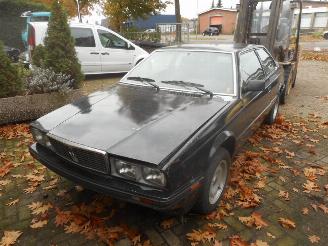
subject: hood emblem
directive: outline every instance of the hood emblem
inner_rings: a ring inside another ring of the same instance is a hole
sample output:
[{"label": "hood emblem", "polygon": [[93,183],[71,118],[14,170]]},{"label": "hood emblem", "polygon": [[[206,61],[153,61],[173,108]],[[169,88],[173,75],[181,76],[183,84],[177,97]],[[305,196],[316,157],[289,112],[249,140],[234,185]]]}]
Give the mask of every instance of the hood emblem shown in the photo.
[{"label": "hood emblem", "polygon": [[70,151],[68,151],[69,154],[72,160],[77,163],[79,162],[78,159],[75,154],[71,149]]}]

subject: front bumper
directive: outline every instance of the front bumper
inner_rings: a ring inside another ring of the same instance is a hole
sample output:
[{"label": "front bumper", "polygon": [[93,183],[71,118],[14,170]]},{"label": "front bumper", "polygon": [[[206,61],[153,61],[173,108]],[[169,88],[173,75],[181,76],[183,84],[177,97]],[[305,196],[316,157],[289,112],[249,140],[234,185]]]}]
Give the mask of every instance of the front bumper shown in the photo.
[{"label": "front bumper", "polygon": [[197,197],[199,189],[201,185],[201,179],[194,181],[189,185],[172,193],[165,191],[142,186],[125,180],[114,177],[93,172],[77,166],[58,156],[50,150],[38,144],[32,144],[29,149],[32,156],[51,170],[60,175],[86,188],[105,194],[109,195],[117,199],[137,204],[161,211],[183,210],[190,206]]}]

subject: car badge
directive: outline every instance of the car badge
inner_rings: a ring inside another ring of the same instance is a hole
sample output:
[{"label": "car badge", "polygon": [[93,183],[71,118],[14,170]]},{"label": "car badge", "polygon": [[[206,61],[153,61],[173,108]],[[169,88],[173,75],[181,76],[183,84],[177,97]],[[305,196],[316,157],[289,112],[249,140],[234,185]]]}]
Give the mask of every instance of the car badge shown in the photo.
[{"label": "car badge", "polygon": [[73,151],[72,150],[67,152],[69,153],[69,154],[72,160],[77,163],[79,162],[78,159]]}]

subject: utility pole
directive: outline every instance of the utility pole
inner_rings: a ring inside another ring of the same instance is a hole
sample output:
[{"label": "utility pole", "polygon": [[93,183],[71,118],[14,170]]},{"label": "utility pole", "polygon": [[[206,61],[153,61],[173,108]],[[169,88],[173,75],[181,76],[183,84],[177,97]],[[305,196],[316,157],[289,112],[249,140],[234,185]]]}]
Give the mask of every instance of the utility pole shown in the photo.
[{"label": "utility pole", "polygon": [[180,10],[180,4],[179,0],[175,0],[175,10],[177,26],[176,27],[176,41],[177,43],[181,43],[182,39],[182,20]]},{"label": "utility pole", "polygon": [[76,0],[77,8],[79,22],[82,23],[82,20],[80,10],[79,0]]}]

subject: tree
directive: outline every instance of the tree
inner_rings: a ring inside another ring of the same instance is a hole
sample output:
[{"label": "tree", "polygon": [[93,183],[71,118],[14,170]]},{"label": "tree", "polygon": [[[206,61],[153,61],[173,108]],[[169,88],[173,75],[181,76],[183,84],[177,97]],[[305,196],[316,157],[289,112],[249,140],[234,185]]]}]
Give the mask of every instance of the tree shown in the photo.
[{"label": "tree", "polygon": [[[90,11],[92,11],[95,4],[100,3],[100,0],[78,0],[80,6],[80,10],[81,14],[85,15],[90,14]],[[78,16],[77,8],[77,4],[76,0],[62,0],[61,2],[65,8],[69,16],[72,17]],[[55,0],[31,0],[35,2],[44,4],[46,6],[51,7],[52,3]]]},{"label": "tree", "polygon": [[48,30],[47,36],[46,36],[44,41],[45,47],[43,52],[44,54],[44,59],[42,63],[45,68],[50,68],[57,73],[61,73],[69,75],[74,79],[74,88],[78,88],[83,78],[81,71],[81,67],[78,61],[74,45],[74,41],[71,35],[70,29],[68,23],[67,15],[62,6],[58,1],[53,1],[52,8],[52,15],[49,21]]},{"label": "tree", "polygon": [[211,8],[213,9],[215,7],[214,2],[214,0],[212,0],[212,4]]},{"label": "tree", "polygon": [[217,6],[218,8],[222,8],[223,7],[222,2],[222,0],[218,0]]},{"label": "tree", "polygon": [[120,31],[121,27],[122,27],[123,23],[131,19],[146,18],[151,14],[155,14],[164,9],[170,3],[167,1],[164,2],[160,0],[142,0],[144,1],[136,0],[104,0],[103,4],[104,14],[110,18],[110,26],[115,30]]},{"label": "tree", "polygon": [[16,67],[11,64],[11,61],[7,56],[4,51],[2,42],[0,42],[0,98],[14,96],[21,92],[23,87],[23,83],[18,71]]},{"label": "tree", "polygon": [[179,0],[175,0],[175,8],[176,20],[178,24],[176,28],[177,29],[176,32],[176,42],[179,43],[182,41],[182,19],[180,11],[180,4]]}]

